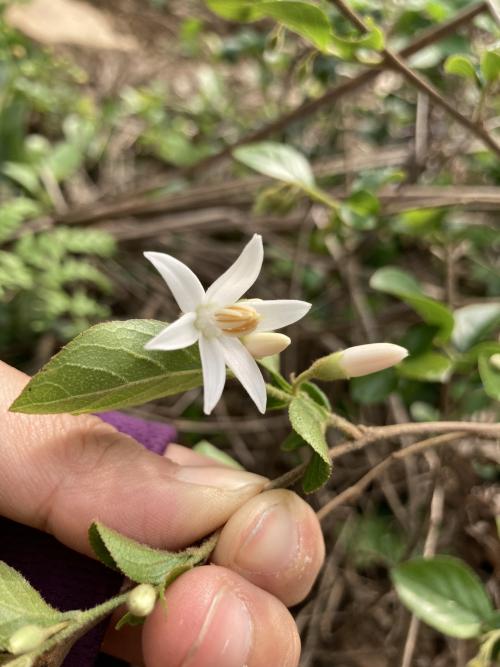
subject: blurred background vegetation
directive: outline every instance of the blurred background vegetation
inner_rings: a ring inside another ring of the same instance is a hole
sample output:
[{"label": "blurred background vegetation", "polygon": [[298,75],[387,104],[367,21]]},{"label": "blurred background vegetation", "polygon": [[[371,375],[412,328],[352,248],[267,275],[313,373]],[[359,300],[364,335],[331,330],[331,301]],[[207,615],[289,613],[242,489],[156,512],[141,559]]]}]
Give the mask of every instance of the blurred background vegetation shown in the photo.
[{"label": "blurred background vegetation", "polygon": [[[500,90],[499,13],[493,3],[458,0],[353,0],[351,6],[380,25],[392,50],[407,49],[406,65],[433,85],[442,99],[469,119],[473,129],[453,119],[445,109],[368,49],[348,47],[336,58],[317,52],[308,41],[267,19],[250,23],[223,19],[200,1],[154,0],[34,0],[29,3],[0,2],[0,349],[3,360],[32,373],[76,333],[103,319],[144,317],[168,320],[176,316],[175,305],[159,277],[142,259],[142,250],[166,251],[185,261],[207,285],[232,262],[249,233],[263,233],[267,259],[255,295],[264,298],[303,298],[313,303],[312,315],[292,329],[293,343],[282,359],[284,373],[305,368],[314,358],[350,345],[385,340],[408,346],[412,357],[398,368],[325,388],[336,410],[353,421],[368,424],[445,419],[495,420],[500,390],[500,368],[489,360],[497,352],[500,317]],[[389,565],[420,550],[427,526],[429,501],[438,478],[445,491],[444,517],[439,536],[439,551],[460,556],[482,574],[499,606],[500,546],[494,520],[500,513],[500,453],[497,444],[465,440],[433,463],[407,462],[371,486],[354,508],[342,507],[325,527],[329,554],[322,582],[296,613],[304,641],[303,665],[398,666],[407,638],[408,614],[400,611],[386,571]],[[203,418],[198,390],[134,412],[176,423],[186,444],[207,438],[253,470],[276,476],[300,460],[300,451],[284,452],[278,447],[287,435],[287,417],[272,412],[260,419],[239,387],[230,388],[214,419]],[[250,138],[290,144],[307,157],[323,190],[343,203],[336,213],[295,187],[263,177],[231,158],[231,147]],[[447,639],[428,629],[419,634],[415,665],[464,665],[474,652],[467,642]],[[391,448],[385,443],[338,461],[331,484],[310,499],[316,507],[351,484]],[[324,3],[337,33],[349,40],[353,29],[332,4]]]}]

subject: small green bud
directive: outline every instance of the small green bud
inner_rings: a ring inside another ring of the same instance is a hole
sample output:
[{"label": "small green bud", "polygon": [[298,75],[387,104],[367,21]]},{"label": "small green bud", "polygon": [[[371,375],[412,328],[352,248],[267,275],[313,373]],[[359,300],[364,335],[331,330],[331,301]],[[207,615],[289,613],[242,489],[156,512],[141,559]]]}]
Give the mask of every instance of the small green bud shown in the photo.
[{"label": "small green bud", "polygon": [[12,634],[8,642],[7,647],[8,652],[14,655],[20,655],[32,651],[40,646],[47,638],[47,629],[33,624],[29,624],[20,628]]},{"label": "small green bud", "polygon": [[129,612],[133,615],[139,617],[146,617],[153,611],[157,598],[157,593],[153,586],[149,584],[140,584],[129,593],[127,598],[126,605]]},{"label": "small green bud", "polygon": [[497,370],[500,370],[500,353],[497,353],[492,355],[489,359],[490,364]]},{"label": "small green bud", "polygon": [[331,381],[348,378],[348,375],[345,373],[340,364],[340,360],[343,353],[341,352],[335,352],[320,358],[315,361],[311,366],[308,373],[310,377],[325,381]]}]

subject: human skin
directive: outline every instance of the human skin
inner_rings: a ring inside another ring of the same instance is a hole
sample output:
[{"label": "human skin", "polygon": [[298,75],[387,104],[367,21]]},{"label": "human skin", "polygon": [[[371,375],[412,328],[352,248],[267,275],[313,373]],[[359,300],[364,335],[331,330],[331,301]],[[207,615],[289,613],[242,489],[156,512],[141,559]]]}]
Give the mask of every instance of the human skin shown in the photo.
[{"label": "human skin", "polygon": [[220,526],[224,526],[210,565],[195,568],[179,577],[166,591],[166,606],[159,602],[142,629],[109,630],[102,648],[109,653],[148,667],[296,667],[300,653],[300,641],[293,619],[286,607],[300,602],[308,593],[324,560],[324,545],[320,526],[312,509],[298,496],[287,490],[262,491],[266,478],[218,465],[180,445],[170,445],[164,458],[149,452],[133,440],[94,416],[48,415],[44,416],[9,413],[8,408],[30,378],[0,361],[0,514],[16,521],[46,531],[71,548],[91,556],[86,529],[96,519],[144,543],[161,548],[180,549],[205,536]]}]

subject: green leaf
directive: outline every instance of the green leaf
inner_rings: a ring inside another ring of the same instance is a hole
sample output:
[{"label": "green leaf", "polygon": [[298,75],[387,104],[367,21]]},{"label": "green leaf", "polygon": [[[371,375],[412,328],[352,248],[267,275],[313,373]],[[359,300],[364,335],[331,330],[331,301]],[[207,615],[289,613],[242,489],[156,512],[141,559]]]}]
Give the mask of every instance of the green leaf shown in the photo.
[{"label": "green leaf", "polygon": [[256,2],[245,2],[245,0],[204,0],[209,9],[223,18],[230,20],[245,22],[255,20],[257,17],[255,10]]},{"label": "green leaf", "polygon": [[37,174],[31,166],[26,164],[13,162],[5,162],[1,169],[2,172],[12,180],[20,185],[28,192],[35,196],[39,195],[41,189]]},{"label": "green leaf", "polygon": [[289,417],[293,429],[313,450],[317,454],[317,458],[313,457],[308,469],[307,482],[308,492],[314,491],[326,482],[331,472],[331,461],[325,436],[329,415],[327,411],[319,405],[307,394],[301,393],[292,399],[289,408]]},{"label": "green leaf", "polygon": [[7,649],[8,640],[14,632],[25,625],[32,624],[42,627],[48,627],[62,620],[63,614],[46,603],[41,596],[28,582],[22,575],[5,563],[0,560],[0,651]]},{"label": "green leaf", "polygon": [[480,580],[466,564],[455,558],[447,556],[437,556],[429,559],[418,558],[402,563],[392,570],[392,578],[398,595],[407,608],[418,618],[432,627],[449,636],[465,639],[480,636],[493,611],[493,607]]},{"label": "green leaf", "polygon": [[61,142],[54,147],[50,154],[44,162],[44,167],[48,168],[52,173],[55,179],[59,182],[67,179],[73,175],[80,167],[85,158],[84,153],[81,147],[75,144],[66,142]]},{"label": "green leaf", "polygon": [[320,454],[313,453],[312,457],[308,464],[302,480],[302,487],[304,492],[308,494],[316,491],[324,485],[329,479],[331,472],[331,464],[326,462]]},{"label": "green leaf", "polygon": [[89,541],[97,557],[107,566],[120,571],[133,581],[137,583],[146,583],[160,587],[164,587],[183,572],[206,560],[215,546],[217,539],[215,535],[209,538],[198,547],[192,547],[177,553],[155,549],[131,539],[105,526],[99,522],[94,522],[89,529]]},{"label": "green leaf", "polygon": [[352,398],[357,402],[363,404],[373,404],[383,402],[397,386],[397,375],[394,367],[365,376],[357,377],[350,380],[350,393]]},{"label": "green leaf", "polygon": [[426,323],[437,327],[436,343],[444,343],[449,339],[453,330],[454,324],[453,314],[445,305],[425,295],[417,281],[410,274],[395,267],[388,267],[377,270],[371,277],[370,284],[372,288],[392,295],[402,300],[415,310]]},{"label": "green leaf", "polygon": [[281,0],[277,1],[267,1],[256,3],[255,11],[258,16],[273,18],[290,30],[298,34],[305,39],[310,42],[321,51],[327,51],[332,38],[332,33],[329,21],[326,14],[318,7],[307,2]]},{"label": "green leaf", "polygon": [[274,356],[265,357],[258,360],[258,363],[268,371],[275,385],[280,389],[288,393],[291,393],[292,388],[290,384],[283,376],[280,371],[279,355],[272,355]]},{"label": "green leaf", "polygon": [[309,395],[318,405],[330,412],[332,411],[332,407],[330,402],[326,394],[315,384],[311,382],[307,381],[301,383],[300,387],[302,391]]},{"label": "green leaf", "polygon": [[200,440],[193,448],[194,451],[205,456],[212,459],[216,462],[223,465],[229,466],[235,469],[244,470],[244,467],[228,454],[224,451],[215,446],[207,440]]},{"label": "green leaf", "polygon": [[500,369],[492,361],[492,355],[486,354],[481,354],[478,358],[478,366],[481,379],[485,392],[491,397],[499,401],[500,401]]},{"label": "green leaf", "polygon": [[236,21],[249,22],[268,17],[274,19],[288,29],[298,34],[322,51],[327,51],[332,39],[331,27],[326,14],[318,7],[308,2],[283,0],[274,1],[242,0],[206,0],[206,4],[211,10],[224,18]]},{"label": "green leaf", "polygon": [[493,84],[500,76],[500,50],[497,49],[486,51],[482,54],[480,63],[481,73],[486,84]]},{"label": "green leaf", "polygon": [[444,64],[444,68],[445,72],[470,80],[477,81],[477,76],[475,67],[469,56],[460,54],[453,54],[447,58]]},{"label": "green leaf", "polygon": [[347,60],[356,59],[359,51],[365,49],[379,51],[383,49],[385,44],[384,35],[381,29],[373,23],[373,21],[367,20],[366,24],[370,32],[354,37],[345,37],[333,32],[331,37],[332,45],[332,51],[341,58]]},{"label": "green leaf", "polygon": [[400,364],[397,370],[401,376],[411,379],[430,382],[447,382],[453,368],[453,362],[446,356],[436,352],[430,351],[422,354],[416,357],[411,357]]},{"label": "green leaf", "polygon": [[340,209],[340,216],[343,222],[353,228],[362,230],[371,229],[375,227],[377,219],[377,215],[380,209],[380,203],[378,198],[370,192],[366,190],[358,190],[342,203]]},{"label": "green leaf", "polygon": [[280,446],[281,450],[285,452],[293,452],[299,449],[304,446],[307,446],[307,444],[302,437],[298,435],[295,431],[291,431],[285,439]]},{"label": "green leaf", "polygon": [[273,142],[262,142],[236,148],[233,152],[234,158],[254,170],[265,175],[307,190],[314,187],[314,177],[308,161],[300,152],[290,146]]},{"label": "green leaf", "polygon": [[129,320],[99,324],[80,334],[47,363],[32,379],[11,407],[11,411],[37,414],[69,412],[75,414],[115,409],[137,405],[165,396],[179,393],[201,385],[203,380],[197,346],[170,352],[144,350],[145,343],[165,328],[166,323],[150,320]]},{"label": "green leaf", "polygon": [[463,352],[467,350],[477,343],[485,336],[491,332],[494,328],[500,325],[500,304],[493,303],[477,304],[471,304],[454,311],[454,319],[455,323],[452,335],[452,341],[456,348]]}]

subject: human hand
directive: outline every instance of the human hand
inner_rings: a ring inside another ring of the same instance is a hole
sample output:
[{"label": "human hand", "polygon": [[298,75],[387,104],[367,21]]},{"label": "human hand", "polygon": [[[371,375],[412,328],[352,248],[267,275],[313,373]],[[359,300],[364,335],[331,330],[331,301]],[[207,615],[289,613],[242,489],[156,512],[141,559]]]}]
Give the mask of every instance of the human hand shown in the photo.
[{"label": "human hand", "polygon": [[185,547],[225,524],[212,558],[213,565],[195,568],[178,578],[166,591],[166,607],[160,604],[146,621],[141,635],[136,627],[108,633],[104,649],[129,661],[142,662],[148,667],[294,667],[299,662],[300,642],[294,622],[286,607],[301,601],[310,590],[324,557],[323,537],[313,510],[296,495],[283,489],[260,493],[266,481],[263,477],[218,466],[208,459],[178,445],[169,445],[166,458],[151,454],[132,439],[92,416],[51,415],[39,416],[8,413],[8,407],[28,381],[28,377],[0,362],[0,514],[19,522],[49,532],[67,546],[91,556],[87,535],[88,526],[96,519],[150,546],[172,549]]}]

